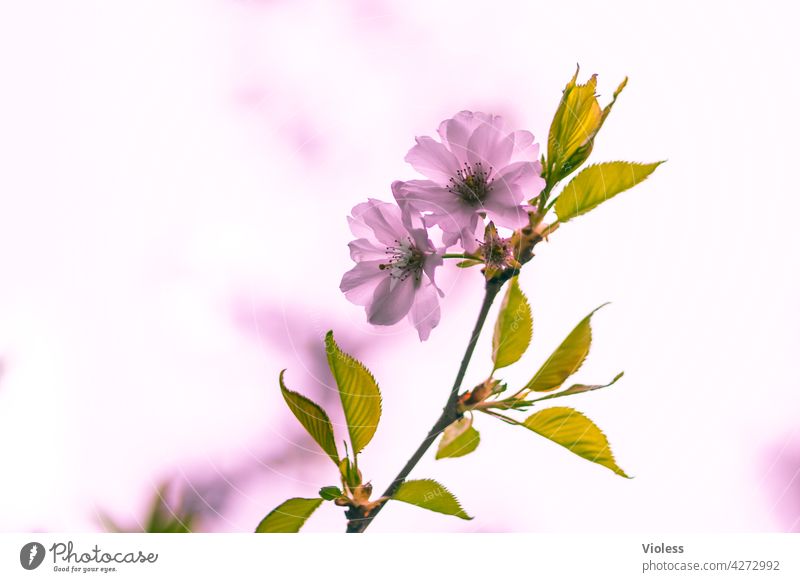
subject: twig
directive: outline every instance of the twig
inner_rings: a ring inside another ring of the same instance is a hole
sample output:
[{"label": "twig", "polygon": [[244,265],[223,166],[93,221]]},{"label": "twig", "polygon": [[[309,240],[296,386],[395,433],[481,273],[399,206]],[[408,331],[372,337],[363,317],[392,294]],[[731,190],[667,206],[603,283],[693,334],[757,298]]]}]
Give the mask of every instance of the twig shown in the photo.
[{"label": "twig", "polygon": [[[444,429],[461,416],[457,408],[459,390],[491,306],[506,279],[488,281],[482,305],[475,325],[446,404],[440,416],[417,449],[382,495],[388,501],[395,493],[424,455],[435,439]],[[363,533],[380,511],[386,502],[373,509],[368,515],[364,515],[354,507],[346,513],[348,518],[347,533]]]}]

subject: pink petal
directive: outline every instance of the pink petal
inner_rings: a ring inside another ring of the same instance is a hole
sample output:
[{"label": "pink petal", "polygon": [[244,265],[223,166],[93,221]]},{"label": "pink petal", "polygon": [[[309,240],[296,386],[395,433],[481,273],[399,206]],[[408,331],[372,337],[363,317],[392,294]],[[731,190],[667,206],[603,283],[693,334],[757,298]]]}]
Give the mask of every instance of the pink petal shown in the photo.
[{"label": "pink petal", "polygon": [[413,241],[415,247],[424,253],[429,251],[433,246],[428,236],[427,228],[410,228],[409,233]]},{"label": "pink petal", "polygon": [[514,140],[514,147],[512,155],[512,161],[534,161],[538,159],[539,153],[539,144],[534,142],[535,139],[532,133],[522,130],[512,132]]},{"label": "pink petal", "polygon": [[461,236],[461,231],[443,231],[442,241],[446,248],[448,248],[456,244],[459,240]]},{"label": "pink petal", "polygon": [[513,190],[520,189],[522,198],[527,199],[533,198],[540,193],[544,186],[544,180],[540,177],[541,169],[541,164],[538,160],[534,162],[515,162],[501,169],[495,176],[494,184],[501,183],[505,184],[508,188]]},{"label": "pink petal", "polygon": [[440,296],[444,296],[443,291],[436,285],[435,278],[435,269],[443,265],[443,259],[442,254],[445,250],[441,249],[434,254],[427,256],[423,265],[423,270],[429,279],[431,283],[436,289]]},{"label": "pink petal", "polygon": [[438,325],[441,315],[437,294],[433,283],[422,284],[422,286],[417,292],[409,314],[409,320],[417,330],[420,340],[423,341],[427,340],[432,329]]},{"label": "pink petal", "polygon": [[360,262],[349,271],[345,273],[340,284],[340,289],[345,295],[348,300],[357,305],[366,305],[371,301],[377,287],[384,278],[388,279],[387,273],[379,268],[379,265],[385,261],[380,260],[367,261]]},{"label": "pink petal", "polygon": [[408,314],[414,299],[415,289],[415,282],[413,277],[409,277],[403,280],[387,277],[376,287],[372,303],[367,306],[367,317],[370,324],[377,325],[392,325],[398,322]]},{"label": "pink petal", "polygon": [[482,221],[480,215],[472,209],[470,214],[466,216],[466,219],[456,222],[445,223],[452,230],[445,230],[443,227],[443,243],[448,247],[453,245],[460,240],[461,245],[466,252],[474,252],[478,247],[478,241],[477,232]]},{"label": "pink petal", "polygon": [[475,214],[473,218],[473,224],[463,229],[460,234],[461,244],[465,251],[469,253],[474,253],[478,248],[479,243],[478,236],[479,236],[478,227],[481,222],[479,214]]},{"label": "pink petal", "polygon": [[462,204],[459,198],[445,187],[441,186],[430,180],[412,180],[405,182],[393,182],[392,187],[395,198],[401,206],[409,205],[419,211],[426,212],[446,213],[456,211]]},{"label": "pink petal", "polygon": [[443,241],[445,245],[452,246],[460,238],[463,231],[473,229],[469,232],[474,232],[474,226],[477,222],[478,216],[474,208],[461,204],[451,212],[434,213],[428,217],[428,221],[439,226],[443,233]]},{"label": "pink petal", "polygon": [[470,137],[476,128],[480,125],[480,121],[469,111],[461,111],[452,118],[444,121],[439,125],[438,132],[443,141],[458,160],[459,167],[467,161],[467,144]]},{"label": "pink petal", "polygon": [[484,171],[488,171],[491,166],[496,169],[506,166],[510,159],[514,146],[514,139],[513,134],[503,135],[498,128],[488,124],[483,124],[475,130],[469,140],[467,147],[467,156],[470,163],[474,165],[480,162],[484,167]]},{"label": "pink petal", "polygon": [[511,180],[495,179],[488,195],[484,200],[484,206],[487,208],[493,208],[499,205],[508,206],[517,206],[521,204],[525,201],[524,191],[515,181]]},{"label": "pink petal", "polygon": [[481,125],[489,125],[493,127],[502,132],[504,128],[504,119],[500,116],[485,113],[481,112],[474,112],[473,116],[477,123]]},{"label": "pink petal", "polygon": [[[373,232],[377,240],[387,246],[394,245],[395,241],[405,234],[405,229],[402,224],[400,209],[396,205],[376,200],[371,198],[367,203],[358,204],[351,212],[352,217],[351,230],[358,236],[357,230],[362,233],[364,225]],[[353,229],[353,223],[357,223],[357,229]]]},{"label": "pink petal", "polygon": [[386,247],[378,247],[369,240],[365,238],[360,238],[348,243],[351,259],[357,262],[380,259],[386,259]]},{"label": "pink petal", "polygon": [[417,145],[411,148],[404,160],[413,166],[416,170],[431,179],[441,184],[447,184],[451,177],[455,176],[459,166],[457,159],[445,146],[429,137],[424,136],[416,138]]},{"label": "pink petal", "polygon": [[[374,237],[373,231],[361,220],[356,220],[351,216],[347,216],[347,220],[353,235],[359,238],[370,238]],[[357,207],[352,210],[351,213],[356,211]]]},{"label": "pink petal", "polygon": [[514,180],[494,180],[489,196],[484,201],[484,206],[487,212],[487,216],[498,226],[514,229],[520,228],[528,222],[528,215],[526,209],[523,205],[526,201],[524,192]]},{"label": "pink petal", "polygon": [[525,226],[529,221],[529,217],[525,206],[509,204],[491,203],[487,200],[486,209],[488,218],[495,222],[497,226],[516,230]]}]

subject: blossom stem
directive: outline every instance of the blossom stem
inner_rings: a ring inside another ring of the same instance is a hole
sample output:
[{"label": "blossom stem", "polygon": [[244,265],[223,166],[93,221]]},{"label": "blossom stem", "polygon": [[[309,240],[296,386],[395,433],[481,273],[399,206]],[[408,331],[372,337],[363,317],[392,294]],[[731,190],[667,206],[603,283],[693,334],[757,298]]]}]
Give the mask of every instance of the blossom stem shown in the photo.
[{"label": "blossom stem", "polygon": [[464,253],[446,253],[441,256],[445,259],[463,259],[480,260],[480,257]]},{"label": "blossom stem", "polygon": [[543,215],[546,211],[545,209],[545,205],[548,201],[551,192],[555,185],[555,183],[552,183],[549,176],[551,172],[548,172],[546,180],[546,184],[544,190],[538,195],[539,201],[537,211],[538,213]]},{"label": "blossom stem", "polygon": [[543,238],[545,238],[554,231],[560,226],[560,223],[557,219],[556,221],[549,225],[542,232],[540,236]]},{"label": "blossom stem", "polygon": [[499,419],[509,424],[518,425],[523,424],[512,418],[492,410],[488,409],[483,409],[482,412]]},{"label": "blossom stem", "polygon": [[[506,280],[489,280],[486,285],[485,295],[480,311],[447,401],[440,416],[416,450],[385,491],[382,496],[387,502],[396,492],[427,451],[436,438],[443,430],[462,415],[458,411],[458,394],[464,377],[491,306],[495,298]],[[348,515],[347,533],[360,533],[364,532],[386,503],[376,506],[367,516]]]}]

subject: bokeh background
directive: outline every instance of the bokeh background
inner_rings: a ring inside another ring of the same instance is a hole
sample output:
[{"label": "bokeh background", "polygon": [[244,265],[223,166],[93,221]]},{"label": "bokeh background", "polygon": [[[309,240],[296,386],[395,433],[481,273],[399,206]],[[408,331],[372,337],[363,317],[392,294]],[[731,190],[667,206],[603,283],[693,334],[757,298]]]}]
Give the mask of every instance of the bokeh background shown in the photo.
[{"label": "bokeh background", "polygon": [[[446,274],[442,324],[423,345],[407,325],[375,331],[337,289],[348,266],[346,213],[367,196],[390,199],[389,182],[416,177],[402,159],[414,140],[460,109],[489,110],[544,139],[562,89],[579,61],[583,75],[598,73],[602,104],[625,75],[631,80],[595,144],[594,160],[668,161],[644,184],[557,231],[520,278],[535,313],[533,349],[505,377],[523,383],[579,319],[603,301],[613,302],[594,318],[594,351],[576,379],[600,383],[625,370],[619,385],[564,402],[585,412],[607,432],[620,465],[636,478],[626,481],[524,430],[478,418],[483,443],[473,455],[438,462],[428,455],[413,474],[436,478],[453,490],[476,520],[464,522],[394,502],[375,520],[373,531],[800,531],[800,385],[796,366],[800,338],[797,169],[800,87],[794,68],[798,46],[791,3],[491,2],[257,0],[48,1],[0,2],[0,531],[87,531],[104,529],[103,514],[129,529],[140,527],[159,484],[171,483],[168,504],[198,513],[200,531],[251,531],[266,512],[289,496],[309,496],[337,479],[336,470],[306,437],[281,400],[276,377],[286,367],[288,385],[322,402],[342,422],[323,360],[322,336],[328,328],[377,374],[384,396],[383,423],[360,465],[381,490],[437,418],[480,302],[480,274],[471,271]],[[341,511],[328,503],[306,525],[311,532],[343,529]],[[477,383],[489,370],[489,335],[480,344],[466,384]]]}]

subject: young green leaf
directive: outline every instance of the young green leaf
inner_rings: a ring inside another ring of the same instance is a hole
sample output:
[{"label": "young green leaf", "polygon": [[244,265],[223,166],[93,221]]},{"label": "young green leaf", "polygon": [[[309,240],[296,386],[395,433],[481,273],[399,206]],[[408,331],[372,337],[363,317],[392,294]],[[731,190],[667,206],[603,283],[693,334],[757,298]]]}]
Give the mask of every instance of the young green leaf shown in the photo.
[{"label": "young green leaf", "polygon": [[609,162],[590,166],[584,169],[567,184],[555,202],[555,209],[559,222],[563,223],[587,212],[619,193],[632,187],[646,179],[662,162],[647,164],[624,162]]},{"label": "young green leaf", "polygon": [[455,496],[439,483],[429,479],[407,481],[403,482],[391,498],[436,512],[455,516],[467,520],[473,519],[466,514]]},{"label": "young green leaf", "polygon": [[547,163],[552,164],[553,176],[548,175],[548,183],[553,184],[571,172],[587,158],[591,150],[593,140],[602,123],[603,113],[596,99],[596,90],[597,78],[595,74],[584,84],[577,84],[578,69],[565,88],[557,110],[551,123],[548,139],[548,148]]},{"label": "young green leaf", "polygon": [[528,347],[532,336],[532,318],[529,304],[518,283],[518,277],[514,276],[511,280],[501,306],[497,321],[494,329],[492,358],[496,369],[502,368],[512,364],[519,360]]},{"label": "young green leaf", "polygon": [[339,461],[332,425],[326,412],[318,405],[309,399],[286,388],[283,378],[285,370],[280,373],[279,382],[283,396],[288,406],[295,416],[333,462],[338,465]]},{"label": "young green leaf", "polygon": [[591,420],[581,413],[571,408],[565,407],[554,407],[541,410],[528,417],[522,424],[532,431],[568,449],[579,456],[608,468],[620,476],[628,477],[625,473],[616,463],[605,435]]},{"label": "young green leaf", "polygon": [[553,353],[526,386],[525,389],[540,392],[550,391],[559,388],[563,382],[578,370],[588,354],[591,343],[591,335],[590,318],[601,306],[594,310],[582,320],[578,324]]},{"label": "young green leaf", "polygon": [[339,487],[335,486],[327,486],[320,489],[319,494],[322,499],[330,501],[338,498],[342,496],[343,494]]},{"label": "young green leaf", "polygon": [[347,456],[340,461],[339,468],[342,479],[350,489],[354,489],[362,484],[362,476],[360,471],[353,462]]},{"label": "young green leaf", "polygon": [[338,387],[347,423],[354,454],[358,454],[371,440],[377,428],[381,414],[381,398],[378,386],[372,374],[358,361],[341,350],[334,340],[332,331],[328,331],[325,339],[327,355],[330,368]]},{"label": "young green leaf", "polygon": [[558,108],[551,124],[548,140],[548,158],[543,164],[548,185],[552,186],[570,174],[587,160],[592,151],[595,139],[618,97],[627,84],[627,77],[623,80],[613,94],[611,102],[601,110],[595,94],[597,81],[595,74],[583,85],[577,83],[579,68],[565,88]]},{"label": "young green leaf", "polygon": [[617,376],[615,376],[611,382],[603,385],[592,385],[576,384],[563,391],[535,399],[533,402],[538,402],[549,399],[562,397],[609,387],[616,383],[624,374],[624,372],[620,372]]},{"label": "young green leaf", "polygon": [[305,522],[324,500],[320,498],[306,499],[308,498],[291,498],[277,507],[264,518],[259,524],[255,533],[297,533],[301,528]]},{"label": "young green leaf", "polygon": [[445,429],[436,454],[436,459],[461,457],[475,450],[479,444],[480,438],[478,431],[472,427],[472,417],[465,416],[454,422]]}]

